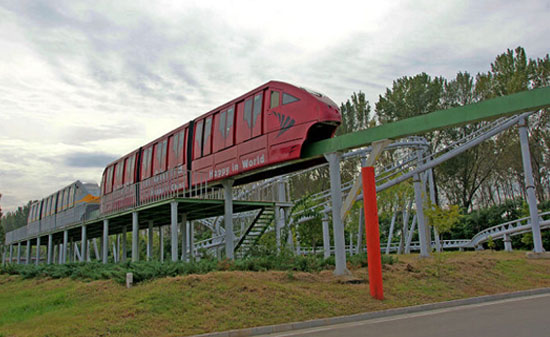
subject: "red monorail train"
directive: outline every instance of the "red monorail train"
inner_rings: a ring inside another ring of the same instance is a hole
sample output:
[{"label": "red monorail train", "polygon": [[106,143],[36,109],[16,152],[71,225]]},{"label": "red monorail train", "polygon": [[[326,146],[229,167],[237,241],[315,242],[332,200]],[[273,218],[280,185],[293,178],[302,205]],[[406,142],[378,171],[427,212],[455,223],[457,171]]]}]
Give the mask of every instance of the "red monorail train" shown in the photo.
[{"label": "red monorail train", "polygon": [[210,182],[231,177],[241,183],[278,174],[276,164],[299,159],[305,143],[332,137],[342,118],[337,106],[331,99],[319,93],[278,81],[271,81],[175,129],[108,165],[103,172],[101,187],[101,212],[105,213],[133,206],[151,200],[157,195],[177,190],[184,190],[200,182]]}]

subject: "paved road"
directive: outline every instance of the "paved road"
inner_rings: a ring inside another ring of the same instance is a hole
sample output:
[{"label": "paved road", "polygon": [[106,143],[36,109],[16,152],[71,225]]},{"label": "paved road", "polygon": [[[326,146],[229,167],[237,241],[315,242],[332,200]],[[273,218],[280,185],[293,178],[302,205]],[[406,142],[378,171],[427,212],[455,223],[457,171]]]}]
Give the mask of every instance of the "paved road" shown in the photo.
[{"label": "paved road", "polygon": [[332,337],[346,336],[353,337],[357,336],[402,337],[469,337],[473,336],[494,337],[543,337],[550,336],[550,294],[546,294],[498,301],[494,302],[457,307],[363,321],[288,332],[268,335],[269,337],[298,336]]}]

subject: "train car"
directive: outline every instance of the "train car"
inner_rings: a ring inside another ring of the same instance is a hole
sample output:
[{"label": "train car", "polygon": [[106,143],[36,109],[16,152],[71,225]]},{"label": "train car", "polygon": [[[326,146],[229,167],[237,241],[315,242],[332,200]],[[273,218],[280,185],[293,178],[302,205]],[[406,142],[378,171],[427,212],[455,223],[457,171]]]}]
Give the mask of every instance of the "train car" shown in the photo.
[{"label": "train car", "polygon": [[[332,137],[342,118],[336,104],[327,97],[317,92],[282,82],[271,81],[181,126],[108,165],[103,172],[101,187],[101,213],[107,213],[149,202],[174,191],[184,190],[198,184],[209,183],[228,178],[237,179],[237,183],[271,176],[277,173],[275,169],[279,164],[300,159],[302,148],[306,143]],[[254,176],[258,171],[262,174]]]},{"label": "train car", "polygon": [[35,235],[57,229],[63,228],[75,223],[90,219],[94,216],[94,212],[98,214],[99,204],[99,186],[95,183],[83,183],[79,181],[75,182],[41,200],[31,204],[27,221],[27,235]]}]

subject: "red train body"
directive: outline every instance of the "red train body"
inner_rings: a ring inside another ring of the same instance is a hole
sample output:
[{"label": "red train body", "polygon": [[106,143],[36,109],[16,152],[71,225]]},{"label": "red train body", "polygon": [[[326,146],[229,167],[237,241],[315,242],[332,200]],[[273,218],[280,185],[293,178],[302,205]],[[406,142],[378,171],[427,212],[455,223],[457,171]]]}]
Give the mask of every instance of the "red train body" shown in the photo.
[{"label": "red train body", "polygon": [[305,143],[332,137],[342,118],[336,104],[327,97],[321,94],[281,82],[271,81],[179,127],[108,165],[103,173],[101,187],[101,211],[104,213],[133,206],[138,199],[141,204],[158,195],[170,191],[186,189],[200,182],[211,182],[228,178],[237,178],[258,171],[264,172],[262,178],[270,176],[269,169],[275,165],[300,158],[302,148]]}]

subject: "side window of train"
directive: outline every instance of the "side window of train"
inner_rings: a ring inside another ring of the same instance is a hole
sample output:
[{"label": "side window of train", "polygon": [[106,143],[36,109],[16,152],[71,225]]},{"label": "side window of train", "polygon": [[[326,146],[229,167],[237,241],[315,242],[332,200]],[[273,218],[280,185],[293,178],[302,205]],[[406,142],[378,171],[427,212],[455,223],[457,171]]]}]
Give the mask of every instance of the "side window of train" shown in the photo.
[{"label": "side window of train", "polygon": [[166,170],[168,156],[167,158],[167,139],[166,139],[162,141],[161,151],[162,149],[160,168],[161,172],[167,171]]},{"label": "side window of train", "polygon": [[260,93],[254,96],[254,103],[252,121],[253,128],[252,131],[252,137],[255,137],[261,135],[262,129],[262,111],[263,93]]},{"label": "side window of train", "polygon": [[74,206],[75,190],[74,185],[72,185],[69,190],[69,207],[73,207]]},{"label": "side window of train", "polygon": [[63,192],[63,204],[62,209],[66,209],[69,205],[69,190],[67,187]]},{"label": "side window of train", "polygon": [[62,191],[59,191],[57,194],[57,199],[56,212],[58,213],[62,210],[63,200],[63,196]]},{"label": "side window of train", "polygon": [[185,151],[184,144],[185,146],[185,142],[186,136],[185,138],[186,132],[186,130],[183,130],[179,132],[178,146],[178,151],[177,149],[178,157],[177,155],[178,161],[177,160],[178,165],[181,164],[185,163],[185,154],[184,156]]},{"label": "side window of train", "polygon": [[280,104],[280,95],[279,91],[275,91],[273,89],[270,93],[270,109],[272,109],[278,107]]},{"label": "side window of train", "polygon": [[203,156],[209,155],[211,152],[211,137],[212,131],[211,133],[212,125],[212,118],[211,116],[207,118],[206,118],[204,127],[203,138]]},{"label": "side window of train", "polygon": [[194,144],[193,159],[201,158],[202,154],[202,138],[203,124],[203,120],[202,120],[197,123],[195,127]]},{"label": "side window of train", "polygon": [[282,102],[283,106],[284,105],[292,103],[299,101],[299,99],[289,94],[285,93],[283,93]]}]

